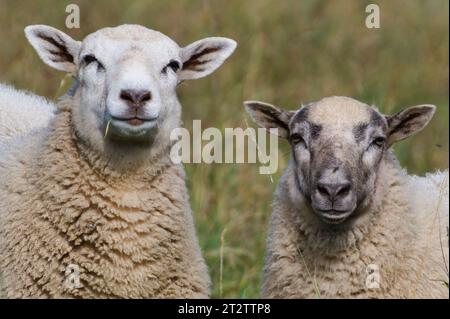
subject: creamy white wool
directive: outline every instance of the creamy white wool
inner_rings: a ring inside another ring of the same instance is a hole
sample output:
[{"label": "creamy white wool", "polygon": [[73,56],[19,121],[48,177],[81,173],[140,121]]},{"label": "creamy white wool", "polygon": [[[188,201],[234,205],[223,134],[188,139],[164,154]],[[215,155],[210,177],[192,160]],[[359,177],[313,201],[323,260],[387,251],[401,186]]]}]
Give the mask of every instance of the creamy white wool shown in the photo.
[{"label": "creamy white wool", "polygon": [[[210,295],[210,279],[196,236],[182,166],[171,163],[165,151],[136,171],[120,172],[110,168],[103,157],[87,149],[80,143],[73,131],[70,108],[62,109],[48,127],[41,128],[38,132],[13,138],[5,151],[0,152],[0,201],[2,205],[0,212],[0,297],[18,298],[204,298]],[[69,265],[79,266],[82,287],[73,289],[66,285],[66,270]]]},{"label": "creamy white wool", "polygon": [[[409,193],[410,205],[417,213],[418,224],[421,226],[420,240],[416,243],[423,245],[423,250],[431,253],[435,252],[435,262],[443,267],[447,265],[448,272],[449,256],[448,236],[449,228],[449,177],[448,170],[425,174],[425,176],[416,176],[414,175],[408,176],[407,191]],[[440,274],[435,274],[435,279],[439,278]]]},{"label": "creamy white wool", "polygon": [[15,136],[28,132],[32,130],[46,126],[53,117],[56,110],[55,104],[45,98],[27,91],[17,90],[11,86],[0,83],[0,142]]}]

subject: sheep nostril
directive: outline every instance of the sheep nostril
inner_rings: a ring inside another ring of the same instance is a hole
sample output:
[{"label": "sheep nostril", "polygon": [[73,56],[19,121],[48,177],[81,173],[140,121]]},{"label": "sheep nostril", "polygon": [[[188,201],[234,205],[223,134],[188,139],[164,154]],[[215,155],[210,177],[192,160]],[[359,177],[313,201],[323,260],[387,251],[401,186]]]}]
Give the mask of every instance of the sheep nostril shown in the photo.
[{"label": "sheep nostril", "polygon": [[336,199],[345,197],[346,196],[350,193],[351,189],[351,185],[348,181],[343,183],[318,183],[316,187],[317,190],[320,195],[327,198],[332,201],[336,200]]},{"label": "sheep nostril", "polygon": [[146,90],[121,90],[119,98],[127,102],[127,104],[134,107],[138,107],[143,105],[147,102],[151,100],[152,96],[151,92]]},{"label": "sheep nostril", "polygon": [[344,185],[339,189],[338,190],[336,194],[336,197],[343,197],[347,195],[348,195],[348,192],[349,194],[351,188],[350,184],[346,184]]},{"label": "sheep nostril", "polygon": [[128,102],[133,102],[133,99],[129,91],[123,90],[122,90],[120,94],[120,98]]},{"label": "sheep nostril", "polygon": [[144,93],[141,97],[140,101],[142,102],[146,102],[150,100],[151,100],[151,93],[148,91]]},{"label": "sheep nostril", "polygon": [[318,192],[323,196],[324,196],[328,197],[329,195],[329,194],[327,190],[324,186],[318,185],[317,188]]}]

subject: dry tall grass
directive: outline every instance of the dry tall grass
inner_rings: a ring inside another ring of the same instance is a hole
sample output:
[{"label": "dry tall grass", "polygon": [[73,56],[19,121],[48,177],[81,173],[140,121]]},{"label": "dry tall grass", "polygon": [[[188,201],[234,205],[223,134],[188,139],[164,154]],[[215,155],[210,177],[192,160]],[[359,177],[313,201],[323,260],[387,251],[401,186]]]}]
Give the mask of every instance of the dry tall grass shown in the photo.
[{"label": "dry tall grass", "polygon": [[[242,100],[259,99],[289,108],[330,95],[348,95],[379,106],[384,112],[393,112],[402,107],[422,103],[432,103],[438,106],[437,114],[428,128],[417,136],[397,146],[397,153],[401,161],[411,172],[420,173],[436,168],[448,168],[448,39],[449,4],[447,0],[375,1],[381,6],[381,30],[365,29],[365,6],[372,1],[348,0],[328,1],[306,0],[299,1],[253,0],[246,1],[232,0],[117,1],[101,0],[44,0],[38,1],[0,0],[0,81],[7,82],[52,98],[60,93],[58,87],[64,75],[45,66],[27,43],[22,30],[28,24],[43,23],[58,27],[78,39],[99,28],[127,23],[137,23],[162,31],[183,45],[200,38],[213,35],[227,36],[240,42],[237,51],[225,65],[212,76],[198,81],[183,84],[178,91],[185,111],[183,117],[187,128],[191,127],[192,119],[201,119],[203,127],[246,127]],[[275,183],[271,183],[267,176],[259,175],[257,165],[205,164],[186,165],[192,204],[202,248],[210,269],[214,285],[214,296],[233,297],[257,297],[264,254],[265,238],[272,194],[281,171],[286,165],[289,153],[285,144],[281,143],[279,171],[274,177]],[[81,8],[81,30],[65,30],[65,5],[76,2]]]}]

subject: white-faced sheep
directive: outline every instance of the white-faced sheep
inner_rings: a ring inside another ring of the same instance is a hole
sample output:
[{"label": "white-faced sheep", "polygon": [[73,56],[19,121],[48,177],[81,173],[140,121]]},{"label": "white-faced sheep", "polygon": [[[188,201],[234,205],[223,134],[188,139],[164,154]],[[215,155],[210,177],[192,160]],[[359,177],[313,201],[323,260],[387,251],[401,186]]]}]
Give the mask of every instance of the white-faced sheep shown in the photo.
[{"label": "white-faced sheep", "polygon": [[5,141],[10,138],[47,125],[54,116],[57,107],[51,102],[42,97],[36,95],[29,92],[19,91],[8,85],[0,84],[0,143]]},{"label": "white-faced sheep", "polygon": [[246,109],[259,126],[278,129],[277,134],[290,142],[292,157],[276,191],[269,231],[261,295],[266,298],[352,298],[413,298],[417,297],[448,298],[448,171],[423,177],[409,176],[401,167],[390,148],[395,142],[404,139],[425,127],[434,114],[435,106],[423,105],[408,108],[392,116],[383,115],[373,107],[347,97],[329,97],[294,111],[286,111],[261,102],[246,102]]},{"label": "white-faced sheep", "polygon": [[136,25],[127,25],[99,30],[79,42],[51,27],[38,25],[25,28],[26,36],[44,62],[57,69],[75,74],[78,84],[59,104],[56,116],[47,127],[31,134],[14,139],[0,154],[0,271],[5,297],[46,297],[147,298],[172,297],[179,298],[208,297],[210,293],[210,279],[197,240],[185,182],[183,165],[174,164],[169,157],[171,144],[170,132],[181,125],[181,107],[175,92],[177,84],[184,80],[200,78],[213,72],[231,55],[237,43],[227,38],[207,38],[182,48],[164,34]]}]

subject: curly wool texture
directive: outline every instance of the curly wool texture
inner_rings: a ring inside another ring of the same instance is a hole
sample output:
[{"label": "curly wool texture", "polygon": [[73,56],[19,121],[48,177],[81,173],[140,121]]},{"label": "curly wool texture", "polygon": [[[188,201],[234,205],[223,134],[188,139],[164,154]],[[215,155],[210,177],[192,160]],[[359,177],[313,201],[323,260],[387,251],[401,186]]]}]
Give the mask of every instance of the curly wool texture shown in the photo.
[{"label": "curly wool texture", "polygon": [[0,84],[0,141],[4,141],[14,136],[29,132],[29,131],[46,126],[54,116],[56,109],[55,105],[44,98],[28,92],[23,91],[19,91],[8,85]]},{"label": "curly wool texture", "polygon": [[[3,286],[0,292],[4,297],[105,298],[123,297],[130,298],[187,298],[208,297],[210,293],[210,280],[197,240],[185,184],[185,175],[182,166],[173,164],[165,156],[152,166],[129,174],[120,174],[110,169],[101,157],[86,151],[73,132],[70,111],[64,110],[56,116],[49,129],[36,134],[14,140],[13,147],[0,156],[0,282]],[[67,283],[66,271],[71,264],[79,267],[81,288],[75,289]]]},{"label": "curly wool texture", "polygon": [[[371,211],[358,218],[348,229],[332,230],[321,225],[303,199],[297,200],[299,196],[293,177],[293,165],[290,164],[282,179],[275,195],[268,239],[268,249],[264,270],[262,292],[262,298],[449,298],[448,281],[448,225],[449,221],[448,208],[448,172],[431,174],[425,177],[408,176],[401,168],[392,154],[387,154],[380,169],[377,188],[374,195]],[[380,286],[373,285],[373,278]]]}]

